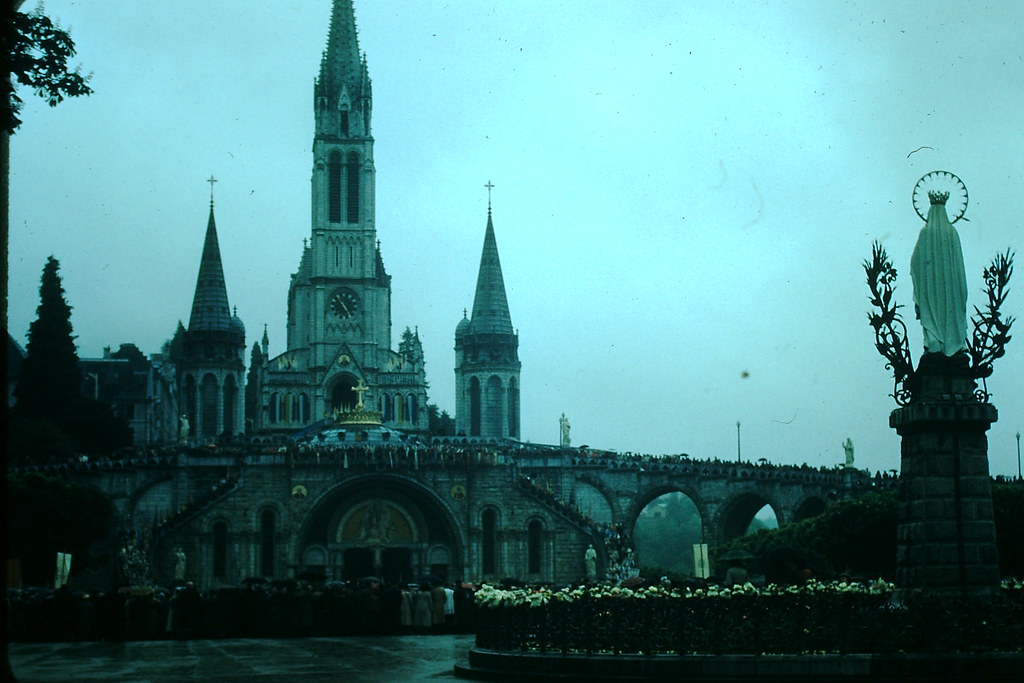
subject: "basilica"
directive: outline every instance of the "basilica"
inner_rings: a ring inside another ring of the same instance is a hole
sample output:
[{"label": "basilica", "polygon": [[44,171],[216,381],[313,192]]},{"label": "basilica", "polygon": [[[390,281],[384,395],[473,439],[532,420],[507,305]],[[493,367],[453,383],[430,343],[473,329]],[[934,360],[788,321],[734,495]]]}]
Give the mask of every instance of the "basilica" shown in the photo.
[{"label": "basilica", "polygon": [[[230,442],[242,435],[289,438],[353,422],[358,407],[360,429],[344,430],[352,438],[370,438],[373,425],[395,434],[424,435],[428,432],[427,389],[422,345],[417,332],[406,328],[396,349],[392,348],[391,277],[383,262],[375,217],[375,172],[372,127],[373,96],[367,58],[360,50],[352,2],[334,1],[327,40],[313,94],[315,128],[312,149],[312,209],[310,233],[288,287],[286,352],[270,357],[267,333],[252,347],[247,377],[245,373],[245,327],[231,312],[221,262],[212,200],[189,325],[178,329],[167,353],[177,372],[179,425],[195,440]],[[490,207],[472,315],[461,320],[455,334],[457,395],[456,424],[460,435],[514,439],[520,436],[518,338],[511,325]]]}]

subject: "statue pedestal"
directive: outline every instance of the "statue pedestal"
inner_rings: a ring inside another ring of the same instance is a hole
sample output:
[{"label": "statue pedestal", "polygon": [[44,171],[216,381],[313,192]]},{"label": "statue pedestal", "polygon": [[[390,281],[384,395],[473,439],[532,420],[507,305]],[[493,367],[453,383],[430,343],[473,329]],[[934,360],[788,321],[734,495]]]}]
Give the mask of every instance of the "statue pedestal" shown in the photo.
[{"label": "statue pedestal", "polygon": [[987,453],[987,430],[997,417],[995,406],[978,400],[965,353],[951,358],[939,354],[924,354],[914,379],[912,402],[892,412],[889,423],[902,438],[900,519],[897,534],[897,590],[903,594],[919,591],[961,597],[987,598],[997,593],[1000,580]]}]

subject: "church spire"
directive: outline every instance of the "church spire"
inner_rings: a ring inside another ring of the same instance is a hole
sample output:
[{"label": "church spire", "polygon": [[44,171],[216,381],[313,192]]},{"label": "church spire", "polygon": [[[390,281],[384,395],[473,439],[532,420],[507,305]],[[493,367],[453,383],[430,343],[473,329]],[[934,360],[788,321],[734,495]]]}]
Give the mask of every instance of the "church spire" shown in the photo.
[{"label": "church spire", "polygon": [[228,301],[214,216],[213,200],[211,195],[210,212],[188,329],[189,332],[200,331],[227,331],[231,328],[232,316]]},{"label": "church spire", "polygon": [[513,334],[513,330],[496,242],[491,209],[489,199],[488,215],[483,248],[478,276],[471,320],[474,332],[496,334]]},{"label": "church spire", "polygon": [[339,135],[344,138],[369,134],[369,128],[371,88],[365,56],[360,53],[353,0],[334,0],[327,44],[322,56],[320,71],[315,87],[317,119],[317,133]]}]

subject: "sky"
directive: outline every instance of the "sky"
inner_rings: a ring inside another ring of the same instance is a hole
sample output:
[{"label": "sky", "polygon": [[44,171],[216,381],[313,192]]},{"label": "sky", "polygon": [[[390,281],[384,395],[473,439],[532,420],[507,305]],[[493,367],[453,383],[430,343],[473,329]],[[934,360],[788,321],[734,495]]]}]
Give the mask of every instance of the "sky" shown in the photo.
[{"label": "sky", "polygon": [[[679,0],[356,0],[357,23],[373,81],[377,230],[392,285],[393,345],[406,326],[417,328],[425,350],[430,401],[454,414],[454,328],[472,301],[486,222],[488,181],[493,182],[493,217],[512,319],[520,337],[522,437],[536,443],[558,443],[560,414],[570,420],[572,443],[629,452],[828,466],[843,462],[843,440],[853,439],[857,466],[873,471],[899,469],[899,438],[888,425],[893,381],[874,345],[863,266],[878,239],[900,272],[897,283],[915,362],[922,350],[920,325],[913,319],[909,259],[922,223],[910,204],[917,179],[934,169],[957,173],[971,193],[965,221],[958,222],[968,277],[970,307],[984,303],[982,272],[996,254],[1022,248],[1024,8],[1019,2],[690,2]],[[37,307],[39,278],[47,255],[59,258],[80,356],[94,358],[126,341],[155,354],[190,312],[210,201],[209,176],[216,176],[215,211],[229,300],[247,327],[248,347],[268,328],[271,355],[284,352],[287,286],[309,233],[313,87],[327,33],[331,1],[49,0],[45,12],[71,31],[95,94],[50,108],[26,92],[23,124],[11,141],[10,330],[22,344]],[[1013,339],[987,384],[1000,417],[988,433],[991,472],[1017,475],[1017,433],[1024,429],[1024,339]],[[1024,313],[1024,271],[1019,266],[1003,315]]]}]

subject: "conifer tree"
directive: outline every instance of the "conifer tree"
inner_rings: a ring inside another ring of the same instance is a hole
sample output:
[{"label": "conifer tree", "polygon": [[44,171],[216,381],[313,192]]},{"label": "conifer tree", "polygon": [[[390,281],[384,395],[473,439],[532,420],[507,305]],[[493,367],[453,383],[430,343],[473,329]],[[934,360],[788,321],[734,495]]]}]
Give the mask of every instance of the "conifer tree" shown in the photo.
[{"label": "conifer tree", "polygon": [[82,376],[76,351],[71,321],[71,306],[67,303],[59,272],[59,261],[51,255],[43,269],[37,318],[30,326],[26,357],[15,390],[16,412],[27,419],[50,420],[58,424],[64,424],[80,395]]}]

